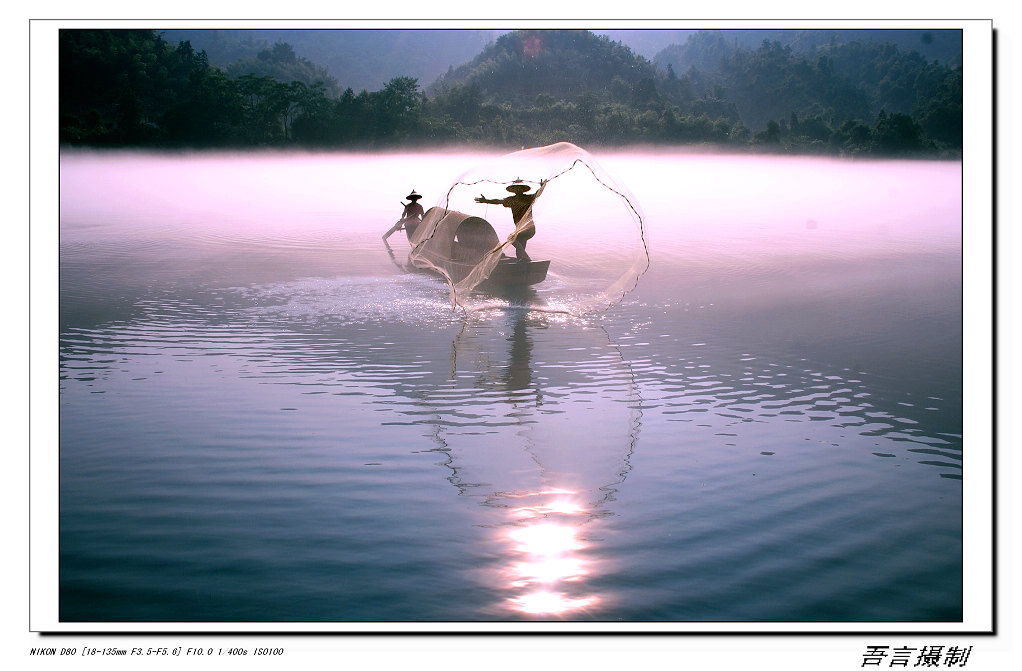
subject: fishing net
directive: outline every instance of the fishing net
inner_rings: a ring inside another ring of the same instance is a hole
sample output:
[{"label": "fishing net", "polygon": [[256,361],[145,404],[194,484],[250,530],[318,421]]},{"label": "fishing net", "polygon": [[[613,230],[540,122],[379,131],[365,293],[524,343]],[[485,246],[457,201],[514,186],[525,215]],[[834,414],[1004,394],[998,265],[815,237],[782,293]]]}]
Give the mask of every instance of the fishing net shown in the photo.
[{"label": "fishing net", "polygon": [[[476,287],[493,295],[515,287],[532,286],[550,303],[561,305],[569,311],[582,311],[607,306],[631,290],[648,267],[649,257],[643,215],[632,193],[607,173],[589,153],[571,143],[562,143],[514,152],[477,166],[462,174],[426,213],[411,238],[410,264],[442,275],[450,285],[452,306],[462,304]],[[526,207],[515,200],[517,189],[534,198]],[[525,257],[514,246],[526,239]]]}]

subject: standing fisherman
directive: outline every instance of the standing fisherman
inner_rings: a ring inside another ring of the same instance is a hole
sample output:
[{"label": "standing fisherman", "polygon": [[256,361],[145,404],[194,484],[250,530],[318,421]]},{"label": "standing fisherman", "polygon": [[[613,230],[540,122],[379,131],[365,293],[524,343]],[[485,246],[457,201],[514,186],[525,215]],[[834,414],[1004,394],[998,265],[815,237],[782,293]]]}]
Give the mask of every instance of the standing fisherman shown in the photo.
[{"label": "standing fisherman", "polygon": [[424,214],[423,208],[417,201],[423,197],[414,190],[405,198],[410,201],[404,208],[401,217],[392,228],[387,231],[382,237],[385,242],[389,236],[395,232],[404,228],[407,228],[409,237],[413,234],[415,229],[421,221]]},{"label": "standing fisherman", "polygon": [[[526,194],[532,187],[523,183],[521,179],[517,179],[505,189],[515,195],[500,199],[488,199],[482,195],[474,200],[479,203],[498,204],[510,208],[516,228],[529,210],[545,184],[545,180],[541,181],[541,189],[534,194]],[[518,262],[527,262],[532,260],[525,251],[526,243],[536,234],[535,223],[530,221],[528,225],[518,234],[513,242]]]}]

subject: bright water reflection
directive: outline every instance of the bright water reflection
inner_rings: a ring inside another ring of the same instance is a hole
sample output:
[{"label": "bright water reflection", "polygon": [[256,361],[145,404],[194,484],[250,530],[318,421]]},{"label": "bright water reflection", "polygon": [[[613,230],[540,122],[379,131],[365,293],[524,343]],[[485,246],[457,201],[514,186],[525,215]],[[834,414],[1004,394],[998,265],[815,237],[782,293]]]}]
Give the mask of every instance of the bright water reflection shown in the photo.
[{"label": "bright water reflection", "polygon": [[[413,423],[426,426],[460,495],[481,504],[479,526],[494,531],[486,544],[493,548],[494,567],[484,573],[483,583],[496,594],[509,594],[485,612],[502,620],[514,612],[531,616],[591,617],[606,600],[592,592],[587,579],[603,571],[608,560],[590,552],[590,535],[598,532],[599,518],[611,514],[610,505],[617,487],[624,481],[641,424],[638,391],[627,364],[602,329],[544,309],[535,295],[515,296],[510,307],[468,314],[451,343],[450,365],[446,382],[421,394],[413,410],[399,409]],[[533,309],[519,307],[525,299]]]},{"label": "bright water reflection", "polygon": [[[515,509],[513,513],[517,519],[527,518],[529,522],[507,533],[517,559],[511,568],[509,587],[519,593],[508,600],[512,607],[525,613],[535,615],[561,615],[596,605],[598,601],[595,596],[569,597],[564,590],[577,587],[592,570],[592,563],[577,556],[587,548],[580,538],[580,529],[570,521],[570,517],[585,514],[584,508],[562,498],[547,504]],[[537,496],[569,497],[573,492],[555,490],[551,492],[538,492]]]},{"label": "bright water reflection", "polygon": [[431,277],[403,272],[404,241],[379,242],[409,187],[428,193],[465,168],[466,156],[439,154],[411,161],[399,156],[65,156],[62,162],[60,262],[61,615],[65,620],[359,621],[480,620],[841,621],[955,620],[961,617],[961,490],[962,466],[960,164],[668,155],[598,157],[636,193],[648,217],[653,265],[634,292],[609,312],[577,319],[559,311],[575,287],[564,268],[524,296],[482,296],[468,313],[450,312],[446,288]]}]

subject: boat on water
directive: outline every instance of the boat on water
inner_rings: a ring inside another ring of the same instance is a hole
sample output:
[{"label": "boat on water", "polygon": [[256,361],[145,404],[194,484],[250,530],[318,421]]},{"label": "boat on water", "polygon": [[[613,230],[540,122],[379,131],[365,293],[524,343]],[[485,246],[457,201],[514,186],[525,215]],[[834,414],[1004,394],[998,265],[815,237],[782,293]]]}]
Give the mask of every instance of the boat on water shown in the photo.
[{"label": "boat on water", "polygon": [[[452,309],[477,288],[486,293],[505,297],[531,292],[542,282],[545,300],[558,295],[581,311],[611,304],[630,290],[650,265],[641,211],[629,191],[609,175],[589,153],[570,143],[562,142],[548,146],[525,149],[485,160],[458,176],[447,188],[430,188],[438,194],[435,206],[425,211],[416,203],[422,197],[413,191],[399,221],[383,235],[384,239],[404,227],[410,246],[406,263],[397,263],[404,269],[435,273],[449,285]],[[542,253],[544,260],[534,260],[525,247]],[[552,262],[558,280],[552,283],[547,276]],[[533,213],[538,204],[540,214],[537,220]]]},{"label": "boat on water", "polygon": [[520,260],[502,253],[498,256],[493,254],[502,244],[492,225],[483,218],[452,210],[445,210],[435,207],[428,210],[417,225],[405,224],[404,228],[412,249],[408,260],[413,267],[437,273],[449,279],[452,284],[459,285],[475,273],[479,281],[471,283],[482,288],[492,288],[535,285],[546,280],[550,260]]}]

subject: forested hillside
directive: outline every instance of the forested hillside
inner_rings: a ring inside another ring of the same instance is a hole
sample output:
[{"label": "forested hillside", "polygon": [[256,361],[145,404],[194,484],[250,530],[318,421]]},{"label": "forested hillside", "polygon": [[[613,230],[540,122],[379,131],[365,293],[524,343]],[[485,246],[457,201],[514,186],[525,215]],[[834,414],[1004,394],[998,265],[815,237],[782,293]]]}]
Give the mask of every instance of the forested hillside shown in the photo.
[{"label": "forested hillside", "polygon": [[[939,39],[942,54],[954,55],[954,36],[958,36],[956,66],[925,59],[918,51],[902,51],[892,42],[877,41],[873,30],[869,40],[838,41],[838,35],[849,31],[833,31],[828,41],[825,35],[800,31],[792,35],[793,45],[767,40],[755,49],[738,46],[738,37],[720,32],[698,32],[681,45],[672,46],[659,53],[654,61],[660,69],[687,73],[685,85],[690,96],[723,97],[735,104],[735,110],[746,125],[756,128],[794,113],[802,117],[818,118],[834,128],[850,121],[874,121],[880,113],[910,115],[919,120],[928,136],[950,146],[960,142],[960,128],[952,128],[951,117],[961,117],[960,35],[923,33],[920,42],[932,44]],[[904,43],[912,40],[901,31],[890,31]]]},{"label": "forested hillside", "polygon": [[683,40],[676,40],[657,51],[652,60],[662,70],[669,64],[682,73],[692,66],[708,72],[718,69],[722,58],[739,49],[756,49],[765,42],[779,42],[799,55],[810,55],[819,48],[852,43],[857,43],[867,46],[888,44],[903,52],[916,52],[927,61],[937,61],[946,65],[962,65],[962,36],[959,30],[946,30],[868,29],[864,30],[840,29],[805,30],[752,29],[748,30],[708,30],[692,31]]},{"label": "forested hillside", "polygon": [[[662,50],[652,62],[612,39],[582,30],[531,30],[508,32],[425,87],[415,76],[395,76],[375,91],[353,89],[289,43],[277,42],[218,67],[188,42],[168,43],[161,33],[137,30],[61,30],[61,141],[69,145],[195,147],[379,147],[464,143],[519,147],[565,140],[584,145],[713,143],[739,149],[845,154],[955,156],[961,151],[962,70],[960,64],[940,62],[877,39],[849,40],[847,35],[798,35],[797,46],[769,40],[750,48],[729,32],[700,32],[689,35],[685,43]],[[953,54],[953,36],[943,30],[928,39]]]},{"label": "forested hillside", "polygon": [[233,70],[239,61],[251,61],[260,53],[281,42],[289,44],[296,53],[321,66],[339,85],[341,90],[349,88],[356,92],[381,89],[389,80],[399,76],[413,77],[424,83],[432,82],[450,67],[465,63],[498,37],[501,31],[468,29],[392,30],[282,30],[278,29],[220,30],[179,29],[163,31],[164,39],[173,44],[186,40],[198,51],[205,51],[211,64]]},{"label": "forested hillside", "polygon": [[532,31],[515,31],[503,36],[466,64],[448,71],[438,82],[439,87],[452,84],[467,83],[478,87],[490,101],[515,106],[530,105],[539,94],[563,100],[572,100],[585,93],[596,95],[600,100],[630,102],[632,89],[644,82],[651,85],[654,75],[653,65],[621,44],[582,30]]}]

